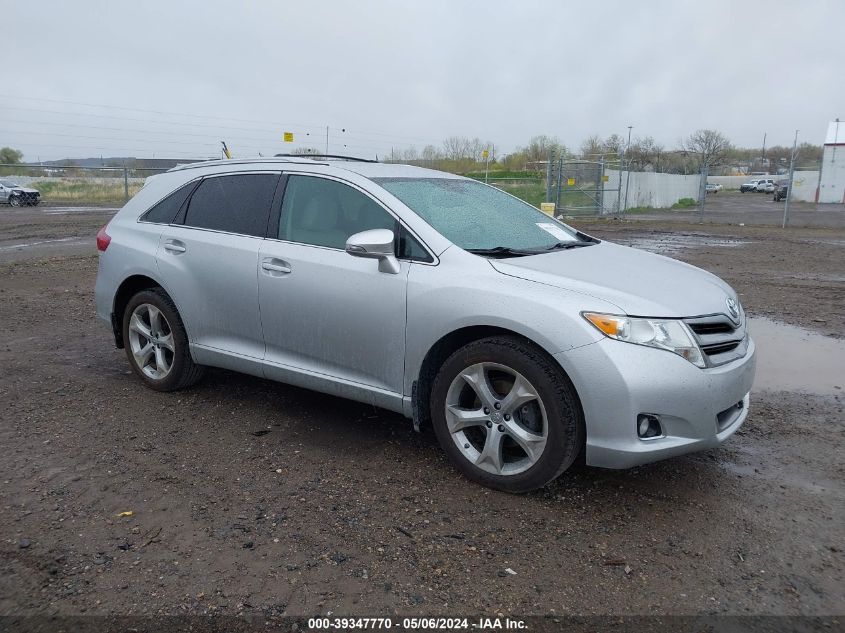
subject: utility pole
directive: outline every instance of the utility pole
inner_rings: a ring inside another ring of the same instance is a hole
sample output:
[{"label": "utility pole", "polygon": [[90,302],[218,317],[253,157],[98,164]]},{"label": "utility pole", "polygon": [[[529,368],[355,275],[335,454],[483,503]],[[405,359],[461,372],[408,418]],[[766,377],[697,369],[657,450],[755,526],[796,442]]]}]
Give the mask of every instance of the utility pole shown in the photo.
[{"label": "utility pole", "polygon": [[706,200],[706,187],[709,170],[708,158],[704,155],[702,155],[702,165],[700,187],[699,222],[703,224],[704,218],[704,212]]},{"label": "utility pole", "polygon": [[546,195],[545,202],[551,202],[552,174],[552,165],[554,158],[554,151],[550,150],[548,157],[547,167],[546,174]]},{"label": "utility pole", "polygon": [[326,126],[326,145],[325,154],[328,155],[329,153],[329,126]]},{"label": "utility pole", "polygon": [[796,128],[793,146],[791,154],[789,171],[788,186],[784,209],[782,228],[786,228],[788,221],[788,216],[789,206],[793,188],[794,167],[797,145],[797,140],[799,131]]},{"label": "utility pole", "polygon": [[128,203],[129,199],[128,173],[125,160],[123,162],[123,166],[124,186],[125,199]]},{"label": "utility pole", "polygon": [[[767,133],[764,132],[763,144],[762,145],[761,164],[761,168],[765,167],[766,142],[767,137]],[[768,169],[765,170],[768,172]]]},{"label": "utility pole", "polygon": [[[628,201],[628,195],[630,179],[630,161],[627,170],[626,182],[625,197],[623,211],[627,209]],[[623,158],[626,157],[630,147],[632,126],[628,126],[628,139],[624,155],[623,153]],[[621,185],[621,179],[620,181],[620,187]]]}]

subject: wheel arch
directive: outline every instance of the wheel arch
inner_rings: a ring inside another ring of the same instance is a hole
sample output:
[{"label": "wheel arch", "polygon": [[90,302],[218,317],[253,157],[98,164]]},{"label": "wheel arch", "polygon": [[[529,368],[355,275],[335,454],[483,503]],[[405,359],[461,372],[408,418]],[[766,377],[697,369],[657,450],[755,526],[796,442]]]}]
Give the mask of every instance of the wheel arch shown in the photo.
[{"label": "wheel arch", "polygon": [[412,384],[412,413],[414,428],[418,430],[431,424],[430,397],[434,378],[445,360],[453,353],[462,347],[474,341],[494,336],[510,336],[521,340],[535,347],[548,356],[570,383],[580,406],[580,396],[568,375],[555,359],[552,352],[539,342],[526,335],[506,327],[489,325],[473,325],[459,328],[444,335],[431,346],[423,358],[415,379]]},{"label": "wheel arch", "polygon": [[133,274],[124,279],[118,287],[115,293],[112,306],[111,321],[116,347],[122,349],[124,345],[122,329],[123,314],[128,303],[133,296],[141,291],[151,289],[161,289],[173,300],[171,296],[160,282],[144,274]]}]

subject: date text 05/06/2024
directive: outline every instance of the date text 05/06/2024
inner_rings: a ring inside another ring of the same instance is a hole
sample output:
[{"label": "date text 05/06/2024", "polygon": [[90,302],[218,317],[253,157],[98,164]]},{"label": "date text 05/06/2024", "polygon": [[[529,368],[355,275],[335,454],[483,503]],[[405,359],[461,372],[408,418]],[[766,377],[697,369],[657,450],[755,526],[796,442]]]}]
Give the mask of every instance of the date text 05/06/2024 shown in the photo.
[{"label": "date text 05/06/2024", "polygon": [[395,622],[390,618],[318,617],[308,619],[308,630],[343,630],[366,629],[391,629],[395,626],[407,630],[469,630],[484,631],[507,630],[521,630],[526,628],[525,620],[501,617],[482,617],[473,619],[460,617],[407,617]]}]

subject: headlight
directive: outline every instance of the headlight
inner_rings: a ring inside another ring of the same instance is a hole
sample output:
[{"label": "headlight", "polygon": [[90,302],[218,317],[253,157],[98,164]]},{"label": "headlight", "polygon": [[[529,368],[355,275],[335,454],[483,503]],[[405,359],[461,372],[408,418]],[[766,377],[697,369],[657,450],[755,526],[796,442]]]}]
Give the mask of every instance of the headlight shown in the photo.
[{"label": "headlight", "polygon": [[616,340],[667,350],[679,355],[695,365],[702,368],[706,366],[702,353],[686,325],[682,321],[669,319],[658,319],[636,318],[595,313],[582,313],[582,316],[605,335]]}]

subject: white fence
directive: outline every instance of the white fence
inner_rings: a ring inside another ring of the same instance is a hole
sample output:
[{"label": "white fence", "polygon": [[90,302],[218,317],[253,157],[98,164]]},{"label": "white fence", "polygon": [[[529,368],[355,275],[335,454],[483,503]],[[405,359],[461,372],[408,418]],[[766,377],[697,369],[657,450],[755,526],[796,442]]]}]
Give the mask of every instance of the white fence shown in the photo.
[{"label": "white fence", "polygon": [[691,198],[695,200],[699,199],[701,179],[700,175],[683,175],[648,172],[630,172],[622,171],[621,195],[618,194],[620,172],[615,170],[607,170],[608,181],[604,183],[603,200],[603,213],[616,211],[617,197],[621,198],[620,207],[628,209],[638,207],[669,208],[683,198]]}]

